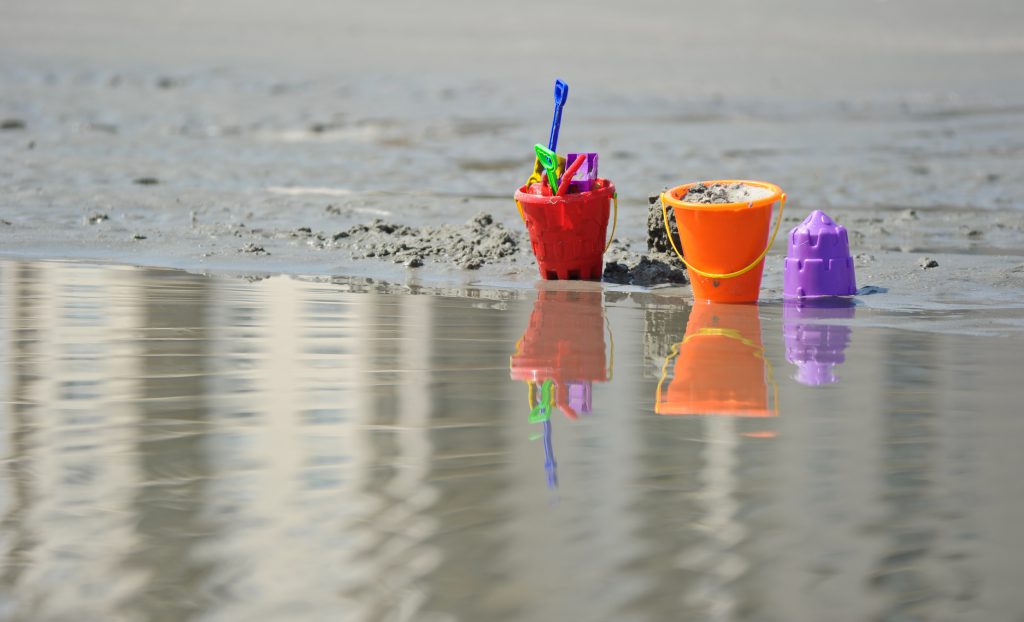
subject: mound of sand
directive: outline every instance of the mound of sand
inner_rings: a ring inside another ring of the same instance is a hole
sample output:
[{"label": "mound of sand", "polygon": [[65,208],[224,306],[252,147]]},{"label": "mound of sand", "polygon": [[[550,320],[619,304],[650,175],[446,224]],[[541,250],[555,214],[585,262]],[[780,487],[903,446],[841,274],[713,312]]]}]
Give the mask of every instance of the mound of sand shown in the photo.
[{"label": "mound of sand", "polygon": [[716,184],[707,185],[699,183],[690,188],[683,199],[685,202],[701,204],[714,204],[743,203],[750,202],[765,198],[772,194],[769,190],[761,187],[748,185],[740,183],[730,184]]}]

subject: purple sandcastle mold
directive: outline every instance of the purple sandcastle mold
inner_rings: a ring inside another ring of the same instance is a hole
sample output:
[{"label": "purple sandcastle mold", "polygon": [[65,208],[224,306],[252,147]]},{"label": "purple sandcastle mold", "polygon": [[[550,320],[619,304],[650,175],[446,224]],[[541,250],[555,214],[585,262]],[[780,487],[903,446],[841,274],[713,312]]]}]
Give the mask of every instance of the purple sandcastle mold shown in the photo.
[{"label": "purple sandcastle mold", "polygon": [[787,298],[800,298],[824,296],[847,296],[856,294],[855,270],[850,252],[847,230],[833,221],[828,215],[817,209],[789,233],[789,249],[784,266],[784,282],[783,295]]},{"label": "purple sandcastle mold", "polygon": [[[586,159],[582,166],[578,169],[570,182],[570,191],[583,192],[590,191],[597,179],[598,171],[598,153],[592,152],[585,152]],[[567,165],[573,163],[580,153],[568,153],[566,157]]]},{"label": "purple sandcastle mold", "polygon": [[798,367],[794,378],[804,385],[817,386],[836,383],[838,379],[834,373],[834,368],[845,361],[845,350],[849,344],[852,331],[847,325],[820,322],[822,320],[853,319],[855,311],[853,299],[837,298],[798,301],[786,301],[783,310],[783,329],[787,360]]}]

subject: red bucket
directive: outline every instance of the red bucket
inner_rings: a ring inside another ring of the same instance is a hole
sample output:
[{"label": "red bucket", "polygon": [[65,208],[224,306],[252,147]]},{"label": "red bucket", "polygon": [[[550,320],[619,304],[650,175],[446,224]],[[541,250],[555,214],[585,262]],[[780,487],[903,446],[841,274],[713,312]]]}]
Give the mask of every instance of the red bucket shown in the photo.
[{"label": "red bucket", "polygon": [[599,280],[603,272],[603,254],[607,247],[606,236],[611,201],[617,200],[614,184],[607,179],[598,179],[591,191],[560,196],[546,196],[530,193],[527,185],[521,186],[514,196],[528,230],[541,277],[547,280]]}]

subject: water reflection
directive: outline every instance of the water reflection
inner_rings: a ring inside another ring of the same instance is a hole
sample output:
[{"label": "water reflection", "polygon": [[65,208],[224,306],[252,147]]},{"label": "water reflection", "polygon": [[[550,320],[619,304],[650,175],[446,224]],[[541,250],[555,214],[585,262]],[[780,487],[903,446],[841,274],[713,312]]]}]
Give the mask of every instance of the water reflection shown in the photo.
[{"label": "water reflection", "polygon": [[[666,473],[680,488],[678,535],[665,542],[673,551],[670,563],[683,576],[692,575],[695,580],[678,584],[683,610],[695,619],[724,620],[738,619],[766,607],[755,590],[751,592],[745,586],[766,582],[762,560],[756,553],[758,533],[765,533],[775,516],[770,490],[774,470],[771,458],[775,445],[775,437],[778,399],[762,341],[759,311],[755,305],[695,304],[685,319],[685,331],[664,356],[655,395],[654,412],[665,417],[648,418],[666,435],[697,440],[665,448],[680,455],[672,473]],[[751,459],[759,465],[756,473],[751,471]]]},{"label": "water reflection", "polygon": [[496,532],[464,531],[451,554],[439,555],[464,521],[450,513],[467,509],[472,521],[496,519],[503,511],[486,492],[506,479],[493,465],[504,440],[489,418],[486,397],[464,398],[503,381],[502,369],[492,363],[506,343],[502,326],[508,314],[488,309],[499,302],[448,305],[425,297],[344,293],[340,288],[279,278],[252,284],[170,271],[41,263],[1,265],[6,443],[0,586],[4,619],[46,620],[322,619],[333,613],[347,619],[379,619],[397,612],[459,611],[485,618],[455,590],[431,590],[423,580],[462,585],[504,545]]},{"label": "water reflection", "polygon": [[[882,484],[880,492],[886,517],[884,530],[887,546],[876,558],[869,585],[883,599],[879,620],[931,619],[953,607],[962,608],[977,596],[976,579],[972,577],[970,558],[964,554],[948,557],[944,573],[929,570],[925,564],[915,563],[937,555],[943,546],[961,548],[957,542],[944,542],[943,532],[954,529],[970,539],[971,527],[962,523],[954,507],[947,516],[933,516],[937,508],[933,464],[939,450],[935,428],[941,412],[934,400],[935,368],[926,363],[936,355],[930,344],[921,344],[911,337],[899,337],[886,347],[888,360],[883,388],[884,406],[882,423],[886,439],[881,448],[880,461]],[[950,590],[941,588],[940,582],[964,582],[953,590],[959,602],[951,602]]]},{"label": "water reflection", "polygon": [[833,369],[845,361],[845,352],[851,337],[851,327],[829,321],[853,319],[856,311],[855,303],[851,298],[829,298],[796,301],[785,301],[783,308],[783,330],[786,347],[786,360],[798,367],[794,379],[803,384],[810,386],[832,384],[838,381]]},{"label": "water reflection", "polygon": [[773,417],[778,415],[777,389],[761,338],[761,326],[757,305],[698,304],[691,309],[684,336],[665,360],[656,396],[655,413],[663,415],[731,415],[743,417]]},{"label": "water reflection", "polygon": [[[435,292],[346,281],[319,284],[277,277],[252,283],[169,271],[0,261],[0,618],[15,620],[666,620],[928,620],[1012,620],[1024,613],[1019,578],[1024,501],[1019,337],[984,338],[882,328],[865,323],[844,351],[843,380],[822,391],[773,374],[769,361],[785,364],[782,307],[687,307],[669,296],[602,298],[597,290],[539,292],[535,304],[519,294],[482,289]],[[539,475],[544,435],[551,475],[565,480],[556,505]],[[508,356],[527,325],[512,367]]]},{"label": "water reflection", "polygon": [[[531,424],[541,423],[548,487],[555,488],[558,482],[557,467],[553,449],[551,416],[556,407],[570,420],[577,420],[580,414],[590,414],[593,408],[592,399],[593,383],[611,380],[614,345],[604,312],[601,289],[578,291],[559,289],[541,283],[527,329],[517,343],[510,362],[510,377],[527,383]],[[610,357],[606,359],[605,333],[611,349]]]}]

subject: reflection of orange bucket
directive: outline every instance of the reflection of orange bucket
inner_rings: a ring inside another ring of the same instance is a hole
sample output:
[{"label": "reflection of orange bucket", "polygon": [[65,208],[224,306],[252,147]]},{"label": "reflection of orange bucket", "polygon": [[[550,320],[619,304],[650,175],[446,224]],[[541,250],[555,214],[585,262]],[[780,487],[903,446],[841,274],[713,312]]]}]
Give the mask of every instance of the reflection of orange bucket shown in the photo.
[{"label": "reflection of orange bucket", "polygon": [[753,417],[777,416],[777,396],[769,409],[768,382],[766,378],[766,365],[770,376],[770,367],[765,359],[760,332],[760,324],[757,306],[702,304],[693,306],[683,341],[672,349],[677,353],[673,377],[667,388],[664,387],[671,355],[666,361],[658,388],[655,412],[662,415],[698,415],[717,414]]},{"label": "reflection of orange bucket", "polygon": [[[614,185],[606,179],[598,179],[591,191],[556,196],[533,194],[525,184],[514,195],[530,236],[532,248],[536,257],[541,277],[547,280],[599,280],[603,272],[603,254],[610,244],[610,238],[605,240],[611,203],[615,202],[617,219],[617,197]],[[612,236],[615,224],[613,220]]]},{"label": "reflection of orange bucket", "polygon": [[[765,182],[738,180],[716,180],[682,185],[667,191],[661,196],[666,226],[668,230],[667,206],[673,207],[683,249],[680,257],[689,270],[695,301],[742,303],[756,302],[758,298],[765,256],[773,243],[780,224],[786,196],[778,186]],[[731,184],[740,183],[770,190],[769,196],[748,203],[706,204],[689,203],[682,200],[691,186],[698,184]],[[772,206],[779,202],[778,218],[769,238]],[[670,233],[669,238],[675,244]]]}]

